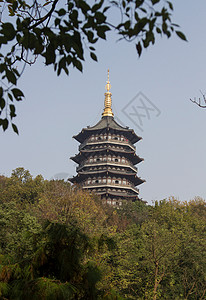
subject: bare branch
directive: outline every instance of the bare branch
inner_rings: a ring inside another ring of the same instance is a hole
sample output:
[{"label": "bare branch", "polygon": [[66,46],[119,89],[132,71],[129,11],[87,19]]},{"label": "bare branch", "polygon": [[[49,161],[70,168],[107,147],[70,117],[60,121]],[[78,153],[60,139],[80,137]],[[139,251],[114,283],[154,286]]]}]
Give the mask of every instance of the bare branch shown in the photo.
[{"label": "bare branch", "polygon": [[[198,103],[195,97],[194,100],[190,98],[190,101],[194,103],[200,107],[202,108],[206,108],[206,98],[205,93],[202,93],[201,89],[200,92],[202,94],[202,98],[204,99],[199,98],[199,102]],[[203,103],[205,104],[202,104]]]}]

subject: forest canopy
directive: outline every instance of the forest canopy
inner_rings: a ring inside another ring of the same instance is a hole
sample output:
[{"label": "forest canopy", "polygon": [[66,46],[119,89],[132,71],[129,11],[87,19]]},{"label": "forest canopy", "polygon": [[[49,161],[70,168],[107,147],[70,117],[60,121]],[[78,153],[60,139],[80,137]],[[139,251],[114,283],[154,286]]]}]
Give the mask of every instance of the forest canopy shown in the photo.
[{"label": "forest canopy", "polygon": [[198,197],[188,202],[181,202],[173,198],[156,202],[151,206],[142,202],[124,203],[119,209],[103,204],[98,196],[84,192],[80,189],[64,181],[46,180],[40,175],[33,178],[29,171],[22,168],[18,168],[12,172],[11,177],[0,176],[0,299],[62,299],[177,299],[206,299],[206,201]]}]

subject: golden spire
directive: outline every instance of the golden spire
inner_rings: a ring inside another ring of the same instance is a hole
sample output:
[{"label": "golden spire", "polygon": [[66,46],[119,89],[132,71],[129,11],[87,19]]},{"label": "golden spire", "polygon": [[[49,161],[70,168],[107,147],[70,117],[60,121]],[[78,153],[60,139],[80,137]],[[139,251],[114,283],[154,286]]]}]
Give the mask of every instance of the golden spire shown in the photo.
[{"label": "golden spire", "polygon": [[105,94],[104,108],[104,112],[102,114],[103,118],[105,116],[111,116],[113,117],[114,115],[111,108],[112,102],[111,97],[112,93],[110,92],[111,86],[109,79],[109,68],[108,71],[108,78],[107,83],[105,87],[105,88],[107,91]]}]

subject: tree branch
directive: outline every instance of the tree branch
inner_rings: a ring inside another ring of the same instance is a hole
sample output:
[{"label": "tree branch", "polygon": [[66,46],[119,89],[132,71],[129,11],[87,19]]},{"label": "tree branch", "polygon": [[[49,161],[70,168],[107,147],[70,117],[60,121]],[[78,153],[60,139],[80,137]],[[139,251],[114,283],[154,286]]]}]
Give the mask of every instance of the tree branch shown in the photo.
[{"label": "tree branch", "polygon": [[42,23],[48,18],[51,17],[52,14],[55,9],[56,6],[59,0],[54,0],[53,4],[52,5],[51,10],[43,17],[37,22],[29,27],[28,26],[28,30],[32,29],[36,27]]},{"label": "tree branch", "polygon": [[199,98],[199,104],[196,100],[196,97],[193,101],[190,97],[190,101],[194,103],[200,107],[202,108],[206,108],[206,98],[205,94],[203,94],[200,90],[200,94],[201,92],[203,99],[204,104],[205,102],[204,106],[202,103],[201,105],[201,98]]}]

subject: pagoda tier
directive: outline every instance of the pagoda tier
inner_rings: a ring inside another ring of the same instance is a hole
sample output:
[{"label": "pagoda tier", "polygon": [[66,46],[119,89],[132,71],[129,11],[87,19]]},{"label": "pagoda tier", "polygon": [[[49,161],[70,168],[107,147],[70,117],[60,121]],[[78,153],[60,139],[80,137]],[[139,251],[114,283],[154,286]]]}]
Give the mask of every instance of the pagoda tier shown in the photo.
[{"label": "pagoda tier", "polygon": [[106,202],[113,205],[121,205],[123,199],[129,200],[130,199],[134,201],[139,200],[139,190],[135,187],[145,182],[141,178],[137,176],[137,168],[134,166],[144,160],[137,155],[136,154],[136,147],[133,145],[142,138],[137,136],[133,130],[120,125],[114,120],[113,113],[111,109],[111,94],[110,90],[111,86],[108,78],[106,87],[107,91],[105,94],[105,106],[102,118],[95,126],[84,128],[79,134],[73,137],[81,143],[79,147],[79,153],[73,157],[70,158],[77,163],[77,176],[69,179],[72,183],[79,184],[82,188],[100,195],[104,200]]},{"label": "pagoda tier", "polygon": [[115,146],[112,147],[108,146],[104,146],[104,147],[97,149],[94,150],[90,149],[81,150],[80,153],[71,158],[73,161],[79,164],[83,161],[92,161],[92,158],[95,158],[99,159],[95,161],[107,161],[111,158],[112,160],[112,157],[114,161],[122,161],[124,157],[127,161],[131,161],[133,165],[140,163],[143,159],[136,155],[137,154],[133,151],[129,151],[126,149],[119,149],[119,147],[115,147]]},{"label": "pagoda tier", "polygon": [[[130,182],[136,186],[143,183],[145,181],[143,180],[137,176],[135,172],[125,172],[125,171],[108,168],[108,169],[98,171],[98,176],[99,174],[100,180],[95,180],[98,181],[103,182],[102,178],[112,178],[116,181],[115,179],[118,178],[118,183],[119,185],[120,180],[123,185],[128,183],[129,182]],[[86,171],[78,172],[78,176],[77,177],[76,176],[74,181],[71,179],[73,182],[86,184],[91,181],[90,178],[94,177],[97,173],[97,171],[95,170],[93,171],[89,170],[91,171]],[[104,183],[108,184],[109,183],[112,181],[110,179],[108,180],[104,180]]]},{"label": "pagoda tier", "polygon": [[122,134],[124,136],[125,140],[128,140],[133,144],[137,142],[142,138],[136,135],[134,131],[135,130],[130,129],[127,127],[123,127],[116,122],[113,117],[109,116],[106,118],[103,116],[101,120],[94,126],[92,127],[88,126],[87,128],[83,128],[81,132],[77,135],[73,136],[76,140],[82,144],[91,136],[97,133],[99,134],[98,139],[101,140],[101,139],[104,135],[108,133],[108,128],[110,128],[110,135],[117,140],[118,140],[118,136]]}]

